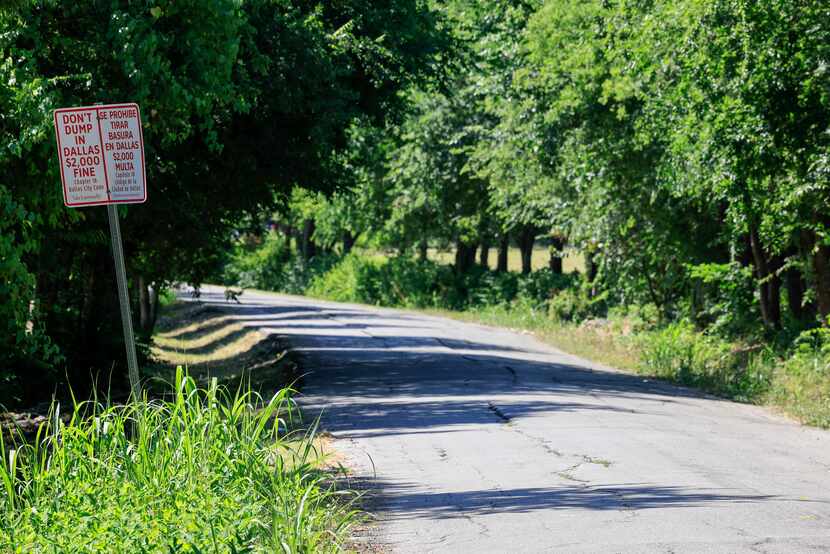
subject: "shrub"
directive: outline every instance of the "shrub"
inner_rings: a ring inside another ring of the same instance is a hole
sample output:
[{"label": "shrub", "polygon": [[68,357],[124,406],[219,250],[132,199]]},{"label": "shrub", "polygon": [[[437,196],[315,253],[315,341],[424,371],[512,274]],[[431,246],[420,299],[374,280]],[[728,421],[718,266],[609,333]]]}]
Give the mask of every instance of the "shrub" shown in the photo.
[{"label": "shrub", "polygon": [[729,263],[725,264],[702,264],[688,267],[694,286],[694,300],[689,310],[699,327],[708,327],[712,332],[728,336],[736,336],[757,331],[760,318],[754,296],[757,286],[750,267],[741,267],[738,263]]},{"label": "shrub", "polygon": [[352,515],[347,506],[336,500],[322,473],[314,469],[310,434],[293,446],[283,432],[294,409],[287,389],[267,401],[251,391],[230,395],[214,382],[204,391],[179,370],[171,399],[106,407],[94,402],[77,403],[68,419],[61,422],[58,406],[49,421],[60,421],[57,428],[44,424],[31,444],[14,444],[8,452],[0,440],[0,516],[0,552],[276,552],[311,552],[336,550]]},{"label": "shrub", "polygon": [[451,270],[444,266],[428,261],[417,261],[402,257],[387,259],[367,257],[349,253],[327,271],[316,275],[306,290],[307,294],[337,301],[356,302],[388,306],[421,307],[436,307],[456,303],[457,293]]},{"label": "shrub", "polygon": [[572,322],[577,323],[587,318],[590,312],[589,303],[589,299],[577,289],[568,289],[561,292],[552,298],[549,304],[549,315],[553,320],[561,322]]},{"label": "shrub", "polygon": [[772,391],[772,400],[780,405],[786,406],[789,412],[807,423],[824,427],[830,427],[830,328],[818,328],[802,333],[799,337],[793,354],[781,364],[776,375],[776,385]]},{"label": "shrub", "polygon": [[328,271],[317,274],[310,281],[304,293],[314,296],[342,302],[353,302],[376,303],[371,290],[373,286],[369,281],[371,275],[382,262],[378,262],[353,254],[349,254],[333,265]]},{"label": "shrub", "polygon": [[591,317],[601,317],[606,315],[608,310],[606,301],[607,291],[592,297],[590,284],[584,281],[580,282],[575,277],[573,285],[557,292],[548,303],[548,315],[555,321],[562,322],[579,323]]},{"label": "shrub", "polygon": [[519,276],[512,272],[495,272],[477,268],[479,270],[474,279],[470,280],[468,297],[468,301],[471,306],[481,307],[498,306],[506,306],[516,298],[519,290]]},{"label": "shrub", "polygon": [[579,287],[580,283],[578,274],[559,274],[555,273],[549,269],[545,268],[528,274],[519,276],[517,291],[516,295],[529,298],[540,304],[548,302],[564,291],[569,291]]},{"label": "shrub", "polygon": [[373,297],[377,299],[375,303],[383,305],[424,308],[456,305],[458,292],[457,285],[451,268],[431,261],[419,261],[403,257],[391,258],[386,264],[380,265],[375,273],[367,278],[372,288]]},{"label": "shrub", "polygon": [[260,242],[249,238],[236,244],[233,253],[226,262],[222,271],[222,280],[225,285],[278,291],[293,294],[304,294],[310,283],[318,276],[324,274],[336,264],[339,258],[330,254],[320,254],[307,262],[301,258],[293,255],[288,240],[284,235],[269,231]]},{"label": "shrub", "polygon": [[680,383],[700,387],[713,392],[744,400],[756,398],[769,388],[771,376],[769,358],[769,352],[747,353],[746,349],[737,348],[732,344],[714,336],[697,332],[691,324],[686,322],[676,322],[658,330],[642,333],[639,337],[642,369],[648,373]]},{"label": "shrub", "polygon": [[283,273],[291,258],[290,246],[287,239],[282,235],[270,231],[260,242],[241,241],[235,245],[234,250],[223,272],[223,280],[225,284],[239,286],[247,288],[269,288],[275,286],[283,280]]}]

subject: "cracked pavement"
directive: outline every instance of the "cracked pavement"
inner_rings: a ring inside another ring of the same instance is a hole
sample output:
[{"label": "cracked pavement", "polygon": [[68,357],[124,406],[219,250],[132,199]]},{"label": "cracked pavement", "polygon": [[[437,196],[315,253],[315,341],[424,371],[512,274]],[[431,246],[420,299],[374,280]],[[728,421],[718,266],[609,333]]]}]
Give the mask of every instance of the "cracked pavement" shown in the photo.
[{"label": "cracked pavement", "polygon": [[[610,370],[552,349],[526,334],[414,313],[246,291],[241,304],[230,307],[237,322],[283,338],[304,359],[305,382],[301,401],[309,416],[319,414],[361,486],[371,491],[369,507],[378,518],[369,540],[386,552],[432,552],[774,553],[830,551],[830,432],[800,426],[761,408],[723,401],[690,390]],[[202,301],[226,305],[220,287],[203,287]]]}]

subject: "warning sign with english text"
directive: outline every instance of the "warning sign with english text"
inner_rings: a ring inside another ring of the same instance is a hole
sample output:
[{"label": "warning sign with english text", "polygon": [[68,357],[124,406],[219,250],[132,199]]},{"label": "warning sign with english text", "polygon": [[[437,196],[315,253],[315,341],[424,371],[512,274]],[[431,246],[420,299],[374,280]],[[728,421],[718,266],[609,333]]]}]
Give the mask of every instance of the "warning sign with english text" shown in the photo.
[{"label": "warning sign with english text", "polygon": [[65,206],[74,207],[126,203],[141,203],[146,201],[146,176],[144,158],[144,148],[140,112],[136,103],[58,109],[54,111],[55,126]]}]

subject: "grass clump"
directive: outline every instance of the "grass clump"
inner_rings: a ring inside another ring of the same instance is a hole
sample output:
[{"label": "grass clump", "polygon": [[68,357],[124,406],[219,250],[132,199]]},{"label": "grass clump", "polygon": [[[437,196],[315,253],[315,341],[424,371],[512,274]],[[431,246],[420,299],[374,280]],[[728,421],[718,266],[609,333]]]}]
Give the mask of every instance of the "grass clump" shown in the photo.
[{"label": "grass clump", "polygon": [[770,391],[770,398],[777,405],[787,407],[787,410],[802,421],[819,427],[830,428],[830,329],[819,328],[803,332],[798,340],[795,353],[780,365],[775,375],[775,382]]},{"label": "grass clump", "polygon": [[269,399],[241,390],[233,395],[213,381],[207,388],[201,388],[179,369],[170,397],[109,407],[94,401],[77,402],[68,416],[62,418],[56,405],[49,423],[41,426],[32,441],[17,437],[0,448],[4,452],[0,466],[0,552],[324,552],[337,550],[355,514],[319,468],[310,432],[294,438],[285,432],[296,412],[288,389],[281,390]]},{"label": "grass clump", "polygon": [[769,390],[772,382],[775,358],[769,349],[748,348],[713,335],[700,332],[687,322],[676,322],[655,330],[643,333],[637,337],[641,361],[640,372],[683,384],[696,387],[738,400],[747,401],[761,400]]}]

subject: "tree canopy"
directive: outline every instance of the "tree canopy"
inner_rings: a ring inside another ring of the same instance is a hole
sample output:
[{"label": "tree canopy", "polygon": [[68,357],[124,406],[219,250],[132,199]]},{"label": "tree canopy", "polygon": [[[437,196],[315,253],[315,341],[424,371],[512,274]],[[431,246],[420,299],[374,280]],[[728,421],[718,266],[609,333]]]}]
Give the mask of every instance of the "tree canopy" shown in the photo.
[{"label": "tree canopy", "polygon": [[150,201],[142,207],[122,208],[131,286],[144,339],[152,333],[157,293],[173,281],[197,283],[214,278],[238,230],[258,230],[269,217],[302,243],[307,260],[341,242],[344,253],[358,241],[409,256],[452,245],[458,275],[487,260],[491,247],[519,246],[527,273],[536,241],[550,246],[550,271],[561,272],[564,250],[583,253],[588,294],[611,305],[651,304],[664,320],[689,319],[710,331],[768,336],[825,324],[830,313],[830,72],[830,20],[821,1],[700,0],[633,2],[621,0],[420,0],[309,2],[278,0],[130,3],[113,0],[72,5],[43,0],[12,3],[0,11],[0,213],[0,323],[0,378],[15,381],[32,367],[33,383],[78,380],[118,359],[119,335],[103,209],[68,210],[61,206],[51,116],[53,108],[116,101],[136,101],[143,110]]}]

